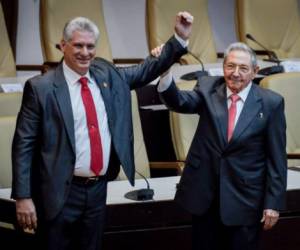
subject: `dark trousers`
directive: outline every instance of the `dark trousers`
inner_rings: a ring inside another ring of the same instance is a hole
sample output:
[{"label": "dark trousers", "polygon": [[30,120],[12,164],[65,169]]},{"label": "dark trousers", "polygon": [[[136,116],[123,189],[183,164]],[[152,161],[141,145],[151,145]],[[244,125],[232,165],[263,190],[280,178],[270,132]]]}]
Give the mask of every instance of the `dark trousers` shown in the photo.
[{"label": "dark trousers", "polygon": [[208,211],[208,212],[201,216],[193,216],[193,223],[192,227],[193,233],[193,250],[257,250],[258,248],[259,235],[261,228],[260,224],[256,225],[246,226],[227,226],[223,224],[220,218],[219,211],[219,205],[213,204],[211,208]]},{"label": "dark trousers", "polygon": [[48,221],[38,221],[39,226],[37,232],[37,234],[39,249],[56,250],[101,250],[101,245],[105,222],[107,184],[107,180],[102,180],[92,185],[87,185],[75,183],[72,183],[69,196],[62,210],[54,220]]}]

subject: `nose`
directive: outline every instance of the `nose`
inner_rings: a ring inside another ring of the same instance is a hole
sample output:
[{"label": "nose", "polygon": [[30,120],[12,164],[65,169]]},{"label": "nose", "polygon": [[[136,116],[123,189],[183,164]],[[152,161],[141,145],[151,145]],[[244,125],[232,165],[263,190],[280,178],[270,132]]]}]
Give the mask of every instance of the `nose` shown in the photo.
[{"label": "nose", "polygon": [[233,75],[238,76],[239,74],[239,66],[238,65],[234,68]]},{"label": "nose", "polygon": [[84,55],[88,55],[89,54],[87,46],[83,46],[81,50],[81,54]]}]

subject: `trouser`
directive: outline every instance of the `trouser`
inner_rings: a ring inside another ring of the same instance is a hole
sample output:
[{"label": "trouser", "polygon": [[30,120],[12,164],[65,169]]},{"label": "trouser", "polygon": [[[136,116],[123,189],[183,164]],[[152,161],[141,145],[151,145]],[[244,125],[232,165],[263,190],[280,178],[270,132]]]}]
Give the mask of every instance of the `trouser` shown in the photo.
[{"label": "trouser", "polygon": [[101,250],[101,246],[105,222],[106,201],[107,185],[107,180],[101,180],[96,183],[90,184],[72,182],[69,196],[60,213],[52,221],[38,221],[37,237],[38,241],[39,249],[56,250]]},{"label": "trouser", "polygon": [[228,226],[223,224],[221,220],[219,210],[219,205],[213,204],[211,208],[204,215],[198,216],[193,216],[193,223],[192,227],[193,235],[193,250],[258,250],[259,235],[261,230],[261,226],[259,223],[254,225],[248,226]]}]

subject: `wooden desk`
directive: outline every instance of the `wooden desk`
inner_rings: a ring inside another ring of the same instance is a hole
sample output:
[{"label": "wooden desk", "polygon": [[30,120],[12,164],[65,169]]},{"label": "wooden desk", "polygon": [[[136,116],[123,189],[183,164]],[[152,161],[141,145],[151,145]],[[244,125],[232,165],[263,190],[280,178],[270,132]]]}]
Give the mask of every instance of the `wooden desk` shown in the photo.
[{"label": "wooden desk", "polygon": [[[176,189],[176,184],[179,180],[179,177],[149,178],[150,186],[155,192],[154,201],[138,202],[124,198],[124,194],[132,189],[145,188],[146,185],[144,180],[137,180],[136,187],[132,188],[127,181],[118,181],[110,182],[108,186],[108,193],[107,202],[108,206],[107,223],[104,239],[104,249],[115,250],[115,249],[148,250],[163,250],[170,249],[174,250],[191,249],[191,215],[186,212],[177,206],[173,200]],[[287,209],[283,212],[278,224],[274,229],[268,232],[263,232],[262,237],[262,245],[264,250],[299,250],[300,238],[297,233],[300,232],[300,172],[292,171],[288,171],[288,177],[287,204]],[[11,223],[15,221],[15,214],[14,201],[9,199],[10,189],[0,190],[0,220]],[[34,244],[34,237],[29,234],[22,234],[16,231],[7,230],[0,233],[1,241],[7,240],[13,250],[25,244],[29,246]]]},{"label": "wooden desk", "polygon": [[[191,216],[180,208],[170,199],[175,191],[172,183],[177,182],[177,177],[173,177],[169,183],[168,178],[157,179],[156,181],[162,181],[169,184],[165,187],[162,182],[160,187],[155,185],[159,183],[151,183],[155,190],[164,190],[169,194],[162,196],[159,195],[157,201],[151,202],[122,205],[109,206],[108,221],[108,227],[105,236],[104,243],[105,249],[141,249],[146,250],[155,249],[159,250],[172,249],[178,250],[187,249],[191,249]],[[300,172],[290,171],[288,173],[287,202],[287,208],[282,214],[277,226],[272,231],[262,232],[261,249],[266,250],[299,250],[300,238],[297,233],[300,232]]]},{"label": "wooden desk", "polygon": [[[136,185],[133,189],[127,181],[119,181],[109,182],[108,187],[107,203],[108,207],[107,212],[107,227],[105,231],[104,244],[104,249],[114,250],[115,249],[159,249],[168,249],[174,243],[174,249],[179,249],[180,243],[191,244],[191,216],[176,205],[173,200],[176,189],[176,185],[181,177],[177,177],[157,178],[149,179],[150,186],[154,191],[154,196],[152,201],[138,202],[124,198],[125,193],[134,189],[145,188],[146,184],[144,180],[140,179],[136,181]],[[34,236],[31,234],[26,234],[13,230],[7,230],[3,229],[0,233],[1,242],[6,241],[10,245],[10,249],[17,249],[23,245],[34,246]],[[0,221],[8,223],[15,223],[15,212],[14,201],[10,199],[10,189],[0,189]]]}]

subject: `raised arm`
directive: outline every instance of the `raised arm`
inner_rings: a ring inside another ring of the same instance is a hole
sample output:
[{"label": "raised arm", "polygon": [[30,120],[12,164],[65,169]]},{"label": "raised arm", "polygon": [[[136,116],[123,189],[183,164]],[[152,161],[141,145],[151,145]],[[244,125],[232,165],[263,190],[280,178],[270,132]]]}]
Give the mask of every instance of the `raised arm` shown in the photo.
[{"label": "raised arm", "polygon": [[175,36],[171,37],[162,50],[160,56],[156,57],[152,56],[147,57],[145,61],[141,64],[137,66],[129,67],[120,69],[120,73],[124,79],[129,85],[131,89],[142,86],[154,80],[161,74],[170,68],[172,64],[179,60],[181,56],[187,53],[187,41],[191,34],[193,20],[193,16],[187,12],[180,12],[176,15],[174,28],[175,32]]}]

